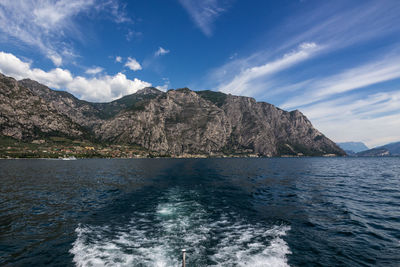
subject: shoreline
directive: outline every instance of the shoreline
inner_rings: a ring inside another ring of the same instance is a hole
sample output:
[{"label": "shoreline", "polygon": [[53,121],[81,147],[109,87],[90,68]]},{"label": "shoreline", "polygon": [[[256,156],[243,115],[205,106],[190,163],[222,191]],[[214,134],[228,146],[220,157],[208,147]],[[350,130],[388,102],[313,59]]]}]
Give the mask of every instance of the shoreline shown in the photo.
[{"label": "shoreline", "polygon": [[[193,156],[185,157],[181,156],[175,157],[155,157],[157,156],[149,157],[142,156],[136,157],[77,157],[73,159],[64,158],[36,157],[16,157],[14,158],[10,157],[6,158],[0,157],[0,160],[20,160],[18,159],[24,160],[28,159],[39,160],[50,160],[69,161],[87,159],[232,159],[236,158],[247,159],[262,159],[285,158],[346,158],[362,158],[360,157],[338,156],[327,156],[323,155],[315,156],[290,156],[284,155],[282,156],[269,156],[271,157],[263,156],[256,156],[258,157],[250,156]],[[389,157],[397,157],[395,156],[386,156]],[[369,158],[367,157],[361,157],[364,158]]]}]

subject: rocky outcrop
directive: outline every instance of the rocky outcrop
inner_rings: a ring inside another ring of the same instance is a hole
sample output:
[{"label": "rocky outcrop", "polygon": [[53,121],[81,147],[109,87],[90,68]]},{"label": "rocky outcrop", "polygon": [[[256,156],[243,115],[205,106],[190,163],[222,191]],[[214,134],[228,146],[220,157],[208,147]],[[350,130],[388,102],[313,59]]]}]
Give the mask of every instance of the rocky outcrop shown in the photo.
[{"label": "rocky outcrop", "polygon": [[[267,103],[259,102],[252,98],[236,96],[210,91],[192,91],[186,88],[162,92],[154,88],[147,88],[109,103],[92,103],[80,100],[68,93],[52,90],[34,81],[24,80],[19,82],[1,75],[0,89],[1,103],[1,134],[20,139],[28,138],[35,135],[33,128],[41,132],[52,132],[79,138],[84,134],[89,135],[99,142],[130,144],[138,145],[146,149],[160,154],[176,156],[187,155],[255,155],[268,156],[291,155],[325,155],[329,154],[344,155],[344,151],[312,126],[309,120],[299,111],[287,112]],[[36,116],[42,116],[40,121]]]}]

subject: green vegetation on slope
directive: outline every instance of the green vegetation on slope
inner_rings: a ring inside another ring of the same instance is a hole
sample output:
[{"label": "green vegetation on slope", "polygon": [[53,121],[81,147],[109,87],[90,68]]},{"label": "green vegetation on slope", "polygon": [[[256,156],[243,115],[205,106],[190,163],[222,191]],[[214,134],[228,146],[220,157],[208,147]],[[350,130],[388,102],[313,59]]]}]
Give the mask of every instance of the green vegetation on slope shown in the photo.
[{"label": "green vegetation on slope", "polygon": [[215,104],[216,106],[221,107],[225,102],[227,95],[223,93],[209,90],[205,90],[203,91],[195,91],[195,93],[196,93],[204,99],[205,99]]}]

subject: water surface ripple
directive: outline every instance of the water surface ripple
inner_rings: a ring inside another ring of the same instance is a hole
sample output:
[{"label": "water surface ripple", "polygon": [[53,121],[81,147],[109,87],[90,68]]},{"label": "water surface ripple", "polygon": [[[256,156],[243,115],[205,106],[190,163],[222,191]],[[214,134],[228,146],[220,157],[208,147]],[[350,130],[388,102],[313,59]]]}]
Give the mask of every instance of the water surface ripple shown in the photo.
[{"label": "water surface ripple", "polygon": [[276,158],[272,159],[140,159],[130,160],[94,159],[70,161],[52,160],[0,160],[0,265],[7,266],[180,266],[181,248],[187,248],[187,266],[400,266],[400,158]]}]

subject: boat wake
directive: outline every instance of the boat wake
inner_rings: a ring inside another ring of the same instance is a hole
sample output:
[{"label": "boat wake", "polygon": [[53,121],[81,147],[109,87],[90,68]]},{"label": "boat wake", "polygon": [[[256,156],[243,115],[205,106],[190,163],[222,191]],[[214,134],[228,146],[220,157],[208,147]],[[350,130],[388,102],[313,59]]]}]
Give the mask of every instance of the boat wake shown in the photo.
[{"label": "boat wake", "polygon": [[239,214],[222,212],[217,215],[210,216],[202,205],[196,199],[196,192],[189,192],[190,199],[180,190],[175,188],[166,193],[152,212],[135,212],[127,225],[119,226],[110,224],[102,226],[81,225],[76,229],[77,237],[70,252],[73,256],[74,263],[79,266],[179,266],[181,262],[181,249],[187,249],[187,266],[288,266],[286,256],[291,253],[287,244],[282,238],[290,230],[290,226],[282,225],[267,226],[259,224],[250,224],[241,219]]}]

